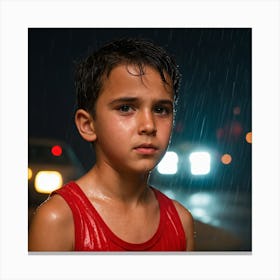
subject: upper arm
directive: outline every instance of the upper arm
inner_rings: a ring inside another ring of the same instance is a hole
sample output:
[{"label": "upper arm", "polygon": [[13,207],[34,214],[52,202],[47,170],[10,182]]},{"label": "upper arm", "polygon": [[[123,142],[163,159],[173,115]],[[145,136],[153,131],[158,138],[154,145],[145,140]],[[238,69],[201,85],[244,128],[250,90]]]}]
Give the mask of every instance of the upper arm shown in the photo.
[{"label": "upper arm", "polygon": [[177,201],[173,201],[174,204],[181,220],[185,232],[187,243],[186,251],[192,251],[195,249],[194,234],[194,221],[192,216],[190,212],[182,205],[178,202]]},{"label": "upper arm", "polygon": [[61,197],[55,195],[47,201],[37,208],[29,230],[28,243],[28,251],[68,251],[73,250],[74,238],[74,228],[72,216],[70,209]]}]

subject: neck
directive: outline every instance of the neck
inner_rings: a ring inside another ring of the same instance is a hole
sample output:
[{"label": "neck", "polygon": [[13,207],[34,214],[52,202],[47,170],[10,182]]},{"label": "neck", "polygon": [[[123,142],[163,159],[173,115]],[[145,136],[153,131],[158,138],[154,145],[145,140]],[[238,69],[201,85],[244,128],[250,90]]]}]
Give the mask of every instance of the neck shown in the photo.
[{"label": "neck", "polygon": [[95,165],[89,173],[91,180],[93,186],[95,186],[93,192],[97,195],[104,198],[117,200],[117,201],[125,203],[138,203],[145,200],[147,198],[148,190],[147,180],[148,180],[149,173],[143,174],[123,172],[116,171],[108,165]]}]

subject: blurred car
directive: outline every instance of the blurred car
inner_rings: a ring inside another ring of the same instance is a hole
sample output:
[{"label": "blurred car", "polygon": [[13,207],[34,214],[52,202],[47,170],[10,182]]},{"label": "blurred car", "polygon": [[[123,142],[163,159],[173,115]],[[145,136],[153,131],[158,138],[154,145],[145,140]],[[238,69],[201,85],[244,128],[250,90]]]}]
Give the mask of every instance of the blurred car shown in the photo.
[{"label": "blurred car", "polygon": [[213,185],[217,178],[217,174],[221,173],[223,165],[220,160],[222,152],[212,145],[197,143],[184,142],[171,147],[170,147],[160,162],[152,173],[150,179],[152,183],[156,182],[156,185],[169,188],[174,185],[177,189],[178,185],[192,187],[196,188],[205,185],[209,187]]},{"label": "blurred car", "polygon": [[79,177],[83,174],[84,170],[81,164],[74,153],[71,147],[62,141],[53,139],[37,138],[29,138],[28,143],[28,205],[30,209],[36,207],[46,200],[51,192],[61,187],[66,183]]},{"label": "blurred car", "polygon": [[251,192],[251,144],[243,140],[239,143],[231,142],[227,143],[215,141],[210,142],[194,141],[190,142],[186,141],[170,146],[164,157],[152,173],[151,180],[155,185],[169,188],[173,186],[176,190],[180,186],[185,189],[185,188],[196,190],[200,189],[219,190],[227,189],[229,191],[238,189],[240,191]]}]

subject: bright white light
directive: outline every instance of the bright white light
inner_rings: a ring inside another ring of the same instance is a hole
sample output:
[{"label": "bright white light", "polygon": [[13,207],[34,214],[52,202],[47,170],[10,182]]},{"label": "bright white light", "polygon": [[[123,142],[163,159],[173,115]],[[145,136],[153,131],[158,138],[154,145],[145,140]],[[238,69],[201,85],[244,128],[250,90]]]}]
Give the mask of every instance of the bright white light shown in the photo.
[{"label": "bright white light", "polygon": [[50,193],[55,190],[61,187],[63,182],[62,177],[60,173],[56,171],[39,171],[35,178],[35,188],[37,192],[46,194]]},{"label": "bright white light", "polygon": [[166,154],[165,155],[160,162],[157,167],[158,172],[161,174],[176,174],[178,169],[178,155],[174,152],[170,152],[166,152]]},{"label": "bright white light", "polygon": [[189,157],[191,165],[191,173],[194,175],[205,175],[209,173],[210,171],[211,161],[211,157],[209,153],[207,152],[192,152]]}]

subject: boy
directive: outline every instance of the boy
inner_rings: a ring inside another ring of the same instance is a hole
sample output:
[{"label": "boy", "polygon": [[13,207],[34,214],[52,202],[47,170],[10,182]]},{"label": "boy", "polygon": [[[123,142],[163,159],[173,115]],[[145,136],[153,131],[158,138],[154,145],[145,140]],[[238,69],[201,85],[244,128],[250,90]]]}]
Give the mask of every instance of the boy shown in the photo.
[{"label": "boy", "polygon": [[147,184],[149,173],[162,158],[168,146],[172,129],[174,105],[177,95],[179,80],[179,73],[174,62],[163,49],[143,40],[123,39],[108,44],[88,57],[78,66],[76,85],[78,107],[75,117],[76,126],[82,138],[94,145],[96,156],[96,163],[89,172],[74,182],[70,182],[52,194],[49,199],[38,208],[29,232],[29,251],[182,251],[194,249],[194,232],[192,215],[180,203],[171,200],[159,191]]}]

